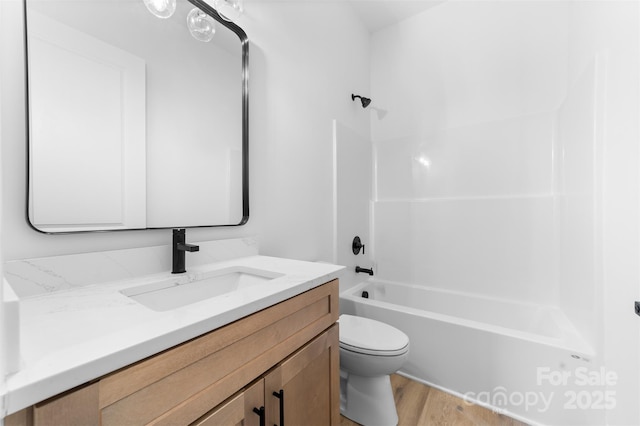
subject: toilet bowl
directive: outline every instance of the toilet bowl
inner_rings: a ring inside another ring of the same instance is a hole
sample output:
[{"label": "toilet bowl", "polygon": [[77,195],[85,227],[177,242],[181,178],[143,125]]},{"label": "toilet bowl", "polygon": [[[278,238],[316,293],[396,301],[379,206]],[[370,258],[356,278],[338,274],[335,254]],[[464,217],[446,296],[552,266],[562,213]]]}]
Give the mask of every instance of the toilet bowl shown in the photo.
[{"label": "toilet bowl", "polygon": [[343,314],[339,319],[340,349],[340,400],[341,414],[350,419],[365,426],[394,426],[399,423],[389,376],[401,368],[408,356],[409,346],[408,336],[401,331],[385,323],[366,318]]}]

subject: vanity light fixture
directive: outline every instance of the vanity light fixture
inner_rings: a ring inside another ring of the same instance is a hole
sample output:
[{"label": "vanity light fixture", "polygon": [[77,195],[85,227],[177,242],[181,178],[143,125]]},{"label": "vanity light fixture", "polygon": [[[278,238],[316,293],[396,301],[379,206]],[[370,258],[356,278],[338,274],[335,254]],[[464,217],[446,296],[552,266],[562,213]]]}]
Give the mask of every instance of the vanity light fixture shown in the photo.
[{"label": "vanity light fixture", "polygon": [[[189,13],[187,17],[187,26],[192,36],[199,41],[208,42],[212,40],[216,31],[215,28],[215,19],[195,6]],[[240,17],[244,9],[244,0],[212,0],[212,5],[218,13],[218,15],[226,21],[233,22]],[[177,0],[143,0],[144,4],[151,13],[157,17],[164,19],[169,18],[176,12]]]},{"label": "vanity light fixture", "polygon": [[212,40],[215,34],[215,21],[213,18],[196,7],[190,11],[187,17],[187,26],[192,36],[197,40],[204,42],[208,42]]},{"label": "vanity light fixture", "polygon": [[143,0],[145,5],[150,12],[159,18],[166,19],[171,17],[175,13],[176,9],[176,0]]},{"label": "vanity light fixture", "polygon": [[244,10],[244,0],[213,0],[213,6],[221,17],[226,20],[230,22],[235,22],[242,14]]}]

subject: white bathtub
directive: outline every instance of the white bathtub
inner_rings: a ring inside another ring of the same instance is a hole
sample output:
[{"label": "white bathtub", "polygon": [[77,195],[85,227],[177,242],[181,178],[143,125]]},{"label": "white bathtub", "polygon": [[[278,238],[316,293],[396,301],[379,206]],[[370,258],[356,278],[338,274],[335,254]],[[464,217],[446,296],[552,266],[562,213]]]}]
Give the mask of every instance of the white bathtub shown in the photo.
[{"label": "white bathtub", "polygon": [[[580,425],[603,423],[605,410],[597,406],[600,388],[591,383],[585,387],[581,377],[598,371],[593,350],[582,338],[561,310],[555,307],[521,303],[386,281],[368,280],[340,294],[341,312],[376,319],[395,326],[409,336],[411,348],[408,361],[401,370],[401,374],[530,423]],[[364,291],[368,292],[368,298],[361,297]],[[589,391],[589,402],[586,398],[585,391]]]}]

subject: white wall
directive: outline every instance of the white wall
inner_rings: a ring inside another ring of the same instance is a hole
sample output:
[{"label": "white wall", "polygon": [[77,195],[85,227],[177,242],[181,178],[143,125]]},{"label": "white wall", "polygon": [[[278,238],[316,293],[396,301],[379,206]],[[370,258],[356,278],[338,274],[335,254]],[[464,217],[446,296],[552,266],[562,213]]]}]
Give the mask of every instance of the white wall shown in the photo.
[{"label": "white wall", "polygon": [[[250,186],[251,216],[248,225],[239,228],[193,229],[188,232],[188,239],[195,240],[230,238],[256,234],[261,242],[261,251],[266,254],[311,260],[331,260],[333,255],[332,226],[332,119],[336,117],[363,134],[368,134],[369,117],[355,109],[350,98],[351,91],[365,91],[369,85],[368,34],[345,4],[329,2],[306,2],[300,3],[274,2],[248,2],[246,12],[239,22],[248,34],[250,41]],[[24,80],[21,0],[1,0],[5,15],[2,30],[2,75],[3,91],[1,101],[6,107],[2,111],[1,143],[5,153],[1,161],[4,181],[2,200],[5,260],[43,256],[165,244],[170,241],[170,230],[48,236],[39,234],[30,229],[25,219],[25,187]]]},{"label": "white wall", "polygon": [[354,18],[346,4],[338,2],[252,2],[245,19],[249,37],[255,41],[252,47],[252,62],[259,68],[250,76],[252,96],[256,99],[252,119],[252,164],[260,163],[261,173],[251,191],[258,200],[253,211],[261,222],[262,235],[261,248],[267,253],[304,259],[331,260],[333,256],[332,232],[333,228],[332,131],[332,119],[336,118],[361,134],[368,135],[369,117],[350,100],[351,93],[366,92],[369,86],[369,34]]}]

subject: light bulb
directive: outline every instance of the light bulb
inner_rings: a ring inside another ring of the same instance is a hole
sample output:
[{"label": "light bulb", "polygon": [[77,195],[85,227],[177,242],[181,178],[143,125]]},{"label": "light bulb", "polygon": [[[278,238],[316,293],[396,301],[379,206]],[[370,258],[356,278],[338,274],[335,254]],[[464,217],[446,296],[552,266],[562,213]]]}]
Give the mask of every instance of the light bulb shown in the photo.
[{"label": "light bulb", "polygon": [[198,8],[193,8],[189,13],[187,17],[187,26],[192,36],[196,39],[203,42],[207,42],[211,41],[215,33],[215,20]]},{"label": "light bulb", "polygon": [[214,0],[213,5],[214,7],[222,18],[228,21],[233,22],[243,13],[244,9],[244,0]]},{"label": "light bulb", "polygon": [[150,12],[156,16],[160,18],[165,19],[171,17],[175,13],[176,7],[176,0],[143,0],[145,5]]}]

